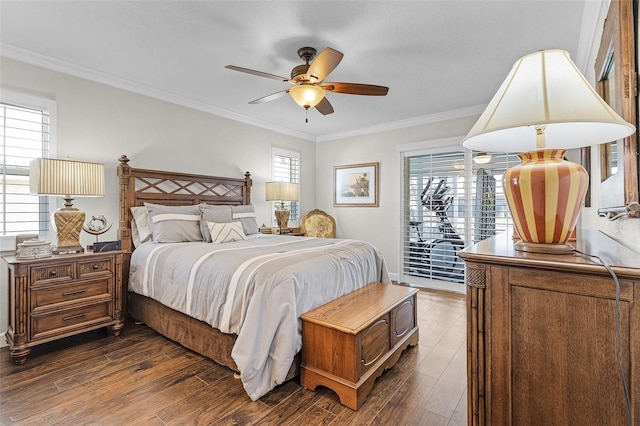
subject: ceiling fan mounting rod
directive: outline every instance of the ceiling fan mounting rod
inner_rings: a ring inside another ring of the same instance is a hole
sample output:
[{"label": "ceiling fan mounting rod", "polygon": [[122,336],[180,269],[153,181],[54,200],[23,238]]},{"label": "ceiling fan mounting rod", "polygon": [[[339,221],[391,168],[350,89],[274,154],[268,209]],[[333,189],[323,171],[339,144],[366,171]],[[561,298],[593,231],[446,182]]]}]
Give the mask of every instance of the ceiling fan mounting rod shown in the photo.
[{"label": "ceiling fan mounting rod", "polygon": [[291,72],[291,80],[298,82],[305,82],[308,80],[305,78],[310,65],[311,60],[314,58],[317,52],[315,48],[311,47],[303,47],[297,50],[298,56],[306,63],[294,67]]},{"label": "ceiling fan mounting rod", "polygon": [[309,65],[311,60],[315,57],[317,51],[315,48],[311,47],[303,47],[297,50],[297,52],[299,57],[306,62],[306,65]]}]

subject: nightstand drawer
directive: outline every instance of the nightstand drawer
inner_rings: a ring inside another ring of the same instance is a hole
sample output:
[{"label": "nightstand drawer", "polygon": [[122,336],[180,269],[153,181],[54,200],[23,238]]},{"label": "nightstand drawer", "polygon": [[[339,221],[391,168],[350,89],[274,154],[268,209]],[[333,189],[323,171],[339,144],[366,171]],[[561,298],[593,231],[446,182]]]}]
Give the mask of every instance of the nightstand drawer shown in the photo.
[{"label": "nightstand drawer", "polygon": [[78,278],[84,278],[89,277],[96,274],[102,273],[106,273],[111,274],[113,269],[111,258],[102,259],[89,261],[80,261],[77,263],[78,267]]},{"label": "nightstand drawer", "polygon": [[59,281],[64,281],[73,279],[73,263],[69,262],[70,263],[65,263],[43,266],[35,266],[31,267],[31,285],[35,285],[44,282],[51,282],[52,280]]},{"label": "nightstand drawer", "polygon": [[44,338],[48,335],[62,334],[78,328],[86,329],[91,326],[110,323],[113,319],[112,306],[112,301],[107,301],[102,303],[43,314],[33,314],[31,322],[32,339]]},{"label": "nightstand drawer", "polygon": [[32,309],[35,311],[42,308],[61,303],[72,302],[103,295],[110,298],[111,288],[111,280],[107,278],[97,280],[76,282],[62,285],[49,286],[45,288],[40,288],[32,291],[31,298]]}]

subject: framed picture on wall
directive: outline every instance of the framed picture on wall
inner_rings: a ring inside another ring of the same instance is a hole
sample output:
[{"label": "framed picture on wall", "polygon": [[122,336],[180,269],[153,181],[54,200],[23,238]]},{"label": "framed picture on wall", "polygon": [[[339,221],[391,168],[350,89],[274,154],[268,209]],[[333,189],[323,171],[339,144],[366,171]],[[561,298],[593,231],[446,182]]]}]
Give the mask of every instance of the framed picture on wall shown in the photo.
[{"label": "framed picture on wall", "polygon": [[339,166],[334,166],[334,207],[378,207],[379,163],[367,163]]}]

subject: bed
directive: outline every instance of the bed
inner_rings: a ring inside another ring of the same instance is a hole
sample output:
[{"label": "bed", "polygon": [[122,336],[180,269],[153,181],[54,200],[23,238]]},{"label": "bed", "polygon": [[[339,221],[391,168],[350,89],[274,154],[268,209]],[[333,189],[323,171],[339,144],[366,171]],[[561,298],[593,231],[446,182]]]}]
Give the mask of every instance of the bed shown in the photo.
[{"label": "bed", "polygon": [[[251,175],[247,171],[241,179],[132,168],[127,157],[123,155],[118,166],[120,210],[118,234],[125,256],[123,281],[128,289],[127,309],[130,316],[169,338],[239,373],[244,387],[251,399],[256,400],[273,388],[298,374],[301,343],[299,315],[309,310],[374,281],[390,283],[384,260],[377,250],[366,242],[266,235],[246,230],[257,226],[251,212]],[[174,212],[191,211],[196,207],[201,213],[199,224],[203,236],[215,242],[179,242],[171,240],[175,221],[163,223],[161,218],[186,218]],[[152,241],[142,242],[138,231],[141,211],[153,226]],[[210,218],[230,209],[234,212],[232,222]],[[237,231],[241,238],[223,240]]]}]

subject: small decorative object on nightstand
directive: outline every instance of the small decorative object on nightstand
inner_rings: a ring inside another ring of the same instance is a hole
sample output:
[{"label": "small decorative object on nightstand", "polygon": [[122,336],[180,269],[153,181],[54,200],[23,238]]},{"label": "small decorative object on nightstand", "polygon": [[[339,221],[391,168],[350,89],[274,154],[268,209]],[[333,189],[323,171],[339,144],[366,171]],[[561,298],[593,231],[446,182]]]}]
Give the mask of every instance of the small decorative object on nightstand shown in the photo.
[{"label": "small decorative object on nightstand", "polygon": [[[104,215],[99,215],[97,216],[92,216],[91,220],[87,224],[83,226],[83,230],[91,235],[95,235],[96,239],[96,243],[98,243],[99,234],[100,235],[107,232],[111,228],[112,224],[107,223],[107,221]],[[87,246],[87,250],[92,250],[94,246]]]},{"label": "small decorative object on nightstand", "polygon": [[47,241],[39,240],[37,238],[33,239],[27,240],[17,244],[16,259],[32,259],[39,258],[48,257],[52,256],[51,244]]},{"label": "small decorative object on nightstand", "polygon": [[44,258],[20,259],[14,256],[4,257],[9,269],[9,324],[5,336],[12,356],[17,364],[24,364],[33,346],[99,328],[109,326],[115,335],[119,334],[125,320],[125,295],[122,279],[123,251],[111,251],[104,253],[93,253],[60,255]]}]

